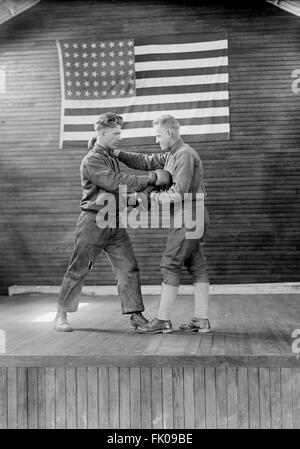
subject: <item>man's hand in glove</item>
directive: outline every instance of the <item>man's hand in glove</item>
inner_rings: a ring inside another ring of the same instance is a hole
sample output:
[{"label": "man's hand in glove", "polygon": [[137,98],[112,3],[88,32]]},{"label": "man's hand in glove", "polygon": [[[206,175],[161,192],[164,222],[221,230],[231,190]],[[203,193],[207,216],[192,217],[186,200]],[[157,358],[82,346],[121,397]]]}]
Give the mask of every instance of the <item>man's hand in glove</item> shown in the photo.
[{"label": "man's hand in glove", "polygon": [[167,190],[171,187],[173,183],[171,174],[166,170],[162,169],[158,169],[150,172],[148,176],[150,185],[154,185],[162,189]]}]

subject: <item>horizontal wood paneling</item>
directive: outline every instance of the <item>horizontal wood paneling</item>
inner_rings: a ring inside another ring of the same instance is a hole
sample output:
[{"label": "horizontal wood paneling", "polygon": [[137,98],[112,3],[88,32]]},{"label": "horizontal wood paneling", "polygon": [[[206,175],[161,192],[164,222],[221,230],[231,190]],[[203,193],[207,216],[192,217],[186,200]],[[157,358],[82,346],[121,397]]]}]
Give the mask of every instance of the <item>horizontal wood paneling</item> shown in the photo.
[{"label": "horizontal wood paneling", "polygon": [[[207,202],[211,220],[210,231],[205,248],[211,281],[215,283],[241,283],[295,281],[299,280],[300,209],[299,96],[292,92],[292,71],[299,68],[299,22],[297,18],[264,2],[244,2],[234,7],[222,2],[184,2],[145,1],[99,2],[94,0],[69,2],[45,0],[0,27],[0,67],[6,71],[6,94],[0,94],[0,171],[1,234],[0,289],[4,293],[11,284],[42,284],[55,285],[60,283],[72,251],[74,230],[80,197],[79,164],[87,149],[74,147],[63,150],[58,149],[60,110],[60,86],[56,39],[79,37],[100,38],[141,37],[145,35],[227,30],[229,41],[229,77],[231,137],[229,141],[194,144],[203,161],[208,194]],[[161,280],[159,266],[166,230],[131,230],[130,234],[140,267],[142,282],[158,284]],[[110,284],[114,282],[110,264],[101,256],[87,279],[87,284]],[[190,277],[183,271],[182,283],[190,283]],[[145,151],[158,151],[157,147],[150,145]]]},{"label": "horizontal wood paneling", "polygon": [[[127,428],[190,428],[300,428],[299,413],[300,408],[299,389],[300,369],[296,368],[276,367],[278,368],[230,367],[222,365],[216,367],[192,366],[181,366],[180,361],[177,366],[167,367],[113,367],[105,366],[85,367],[1,368],[0,387],[0,395],[6,399],[1,401],[0,428]],[[46,413],[40,412],[44,406]],[[46,390],[43,384],[46,379]]]}]

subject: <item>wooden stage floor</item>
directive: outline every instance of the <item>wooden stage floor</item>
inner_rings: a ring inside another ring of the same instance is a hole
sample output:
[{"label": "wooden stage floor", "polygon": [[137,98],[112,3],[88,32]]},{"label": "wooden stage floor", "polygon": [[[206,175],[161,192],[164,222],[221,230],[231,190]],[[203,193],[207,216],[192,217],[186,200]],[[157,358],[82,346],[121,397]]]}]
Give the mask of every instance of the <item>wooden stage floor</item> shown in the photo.
[{"label": "wooden stage floor", "polygon": [[[300,428],[300,358],[292,352],[292,331],[300,328],[300,301],[297,295],[211,295],[210,318],[213,334],[183,333],[177,330],[181,322],[192,317],[194,299],[190,296],[178,296],[172,317],[174,332],[170,334],[140,335],[129,329],[128,316],[121,315],[118,297],[82,297],[82,305],[78,312],[69,316],[75,331],[71,333],[58,333],[53,328],[56,298],[52,295],[0,297],[0,428],[80,428],[133,429],[256,428]],[[154,296],[144,296],[146,318],[154,317],[159,298]]]},{"label": "wooden stage floor", "polygon": [[[53,328],[53,319],[55,312],[55,295],[35,295],[0,296],[0,328],[6,332],[6,354],[17,355],[98,355],[116,356],[161,355],[175,356],[202,355],[219,356],[224,355],[243,356],[247,355],[292,356],[292,331],[300,327],[300,298],[296,295],[215,295],[210,297],[210,320],[213,330],[212,334],[183,333],[178,330],[180,324],[191,317],[193,312],[193,296],[178,296],[172,316],[173,334],[140,335],[130,329],[128,323],[129,316],[121,314],[119,300],[116,296],[104,297],[83,296],[79,312],[69,314],[69,319],[75,331],[71,333],[58,333]],[[155,296],[144,296],[145,316],[150,320],[155,314],[159,298]]]}]

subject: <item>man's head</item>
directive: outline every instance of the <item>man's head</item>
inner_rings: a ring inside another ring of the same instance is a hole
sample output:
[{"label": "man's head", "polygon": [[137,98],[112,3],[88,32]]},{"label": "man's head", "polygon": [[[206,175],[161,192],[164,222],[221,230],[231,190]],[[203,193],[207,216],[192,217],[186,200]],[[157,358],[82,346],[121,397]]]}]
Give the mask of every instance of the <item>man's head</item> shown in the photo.
[{"label": "man's head", "polygon": [[153,125],[156,138],[156,143],[158,143],[163,151],[168,151],[180,137],[180,125],[178,121],[173,116],[169,115],[163,115],[153,121]]},{"label": "man's head", "polygon": [[97,138],[97,143],[111,150],[116,149],[121,139],[121,127],[123,122],[123,118],[121,116],[114,113],[108,112],[101,115],[100,116],[94,125],[94,128],[96,132]]}]

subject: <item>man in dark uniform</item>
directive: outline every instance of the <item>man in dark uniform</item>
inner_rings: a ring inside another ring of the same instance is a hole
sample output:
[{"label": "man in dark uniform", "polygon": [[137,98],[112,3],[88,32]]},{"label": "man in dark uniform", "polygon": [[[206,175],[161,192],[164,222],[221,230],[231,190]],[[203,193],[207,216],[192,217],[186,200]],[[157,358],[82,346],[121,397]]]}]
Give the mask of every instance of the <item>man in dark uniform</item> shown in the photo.
[{"label": "man in dark uniform", "polygon": [[[187,239],[187,229],[184,222],[182,227],[171,227],[167,239],[166,247],[161,260],[161,270],[163,278],[160,303],[156,317],[149,323],[137,327],[137,331],[141,333],[167,333],[172,331],[172,324],[170,318],[171,309],[177,295],[180,282],[179,274],[182,267],[186,266],[193,277],[195,300],[194,316],[190,321],[180,326],[181,331],[211,332],[208,316],[209,281],[205,259],[202,250],[203,235],[197,234]],[[167,192],[157,193],[151,193],[152,197],[161,204],[182,201],[186,193],[196,196],[200,194],[203,198],[206,194],[203,182],[203,170],[201,161],[197,152],[180,138],[180,126],[178,121],[170,115],[163,115],[153,123],[156,136],[156,142],[160,144],[163,153],[148,155],[137,153],[129,153],[115,149],[114,154],[129,167],[141,170],[147,170],[164,169],[170,172],[174,183]],[[204,207],[204,235],[208,227],[208,213]]]},{"label": "man in dark uniform", "polygon": [[[116,227],[108,227],[100,228],[97,224],[97,214],[101,214],[101,203],[98,198],[104,193],[114,194],[118,205],[119,185],[127,186],[128,192],[142,191],[150,185],[159,185],[155,171],[145,175],[132,175],[120,173],[119,162],[113,154],[121,139],[121,127],[123,120],[121,116],[113,113],[106,113],[101,115],[95,125],[97,137],[93,147],[83,159],[80,168],[82,190],[81,211],[77,224],[74,250],[70,260],[69,265],[63,280],[57,304],[57,314],[55,320],[55,330],[66,332],[73,330],[67,320],[67,312],[77,312],[80,294],[86,277],[92,268],[97,256],[104,250],[112,266],[116,279],[123,314],[131,314],[130,321],[131,326],[135,328],[148,322],[141,313],[144,309],[142,297],[138,266],[127,231],[119,225],[118,220]],[[118,209],[115,214],[118,216]]]}]

